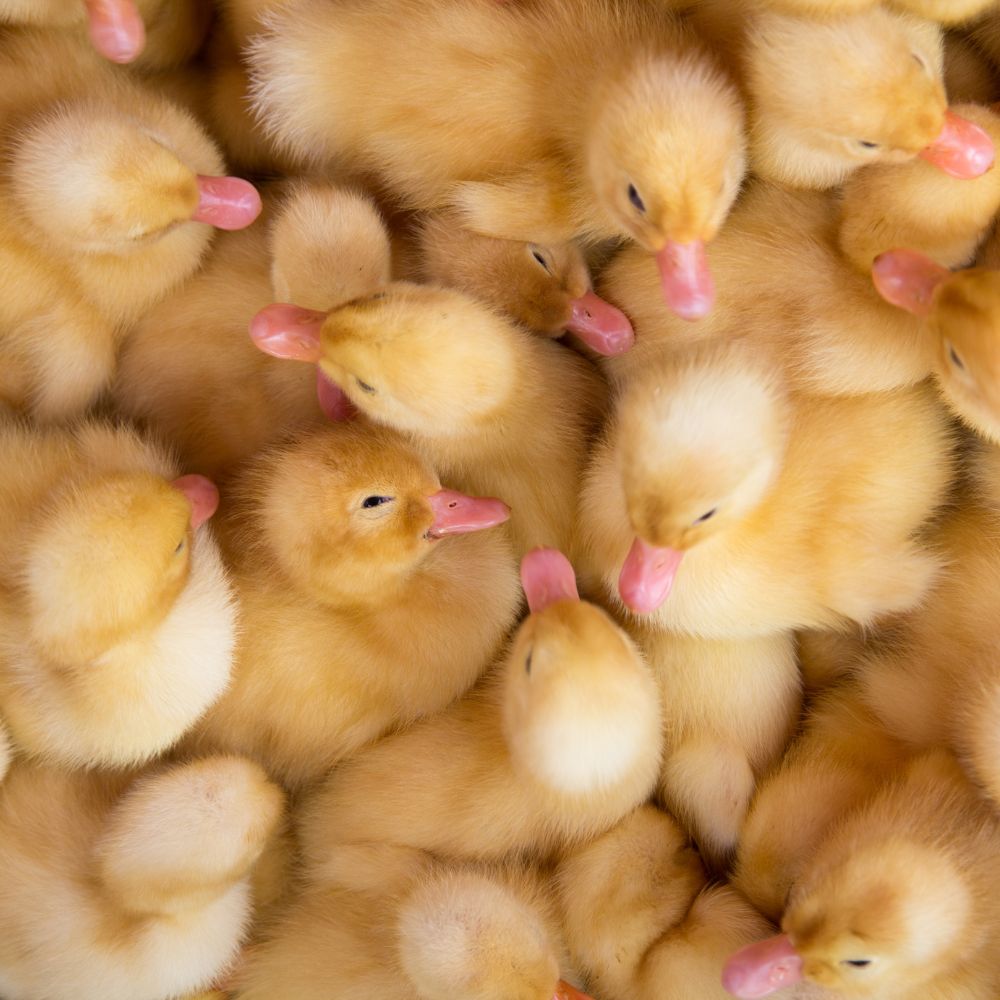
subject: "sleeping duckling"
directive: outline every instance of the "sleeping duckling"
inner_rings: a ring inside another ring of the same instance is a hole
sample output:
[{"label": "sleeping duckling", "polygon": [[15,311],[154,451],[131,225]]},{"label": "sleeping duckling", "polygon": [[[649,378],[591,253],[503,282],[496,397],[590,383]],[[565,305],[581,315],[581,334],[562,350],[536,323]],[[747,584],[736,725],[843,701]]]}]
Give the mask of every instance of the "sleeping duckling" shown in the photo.
[{"label": "sleeping duckling", "polygon": [[631,640],[597,606],[579,601],[572,567],[560,552],[541,548],[525,555],[520,573],[531,613],[514,636],[508,652],[482,686],[446,710],[386,739],[338,768],[304,810],[301,829],[303,854],[314,883],[322,884],[327,867],[335,865],[340,845],[374,841],[425,850],[438,856],[472,860],[499,860],[516,854],[541,858],[605,831],[648,797],[658,772],[660,715],[654,681]]},{"label": "sleeping duckling", "polygon": [[276,298],[299,301],[312,308],[327,308],[374,293],[389,282],[391,250],[384,225],[372,201],[356,192],[327,184],[298,183],[282,197],[276,195],[268,230],[260,226],[220,237],[205,268],[146,315],[123,346],[113,397],[119,409],[127,416],[141,420],[171,442],[186,462],[213,475],[226,475],[254,455],[292,433],[322,421],[316,373],[304,366],[286,365],[256,350],[245,334],[253,313]]},{"label": "sleeping duckling", "polygon": [[952,437],[945,414],[927,386],[856,397],[817,397],[789,394],[766,361],[738,344],[712,345],[667,358],[623,390],[604,440],[595,450],[581,499],[578,542],[582,561],[607,598],[637,614],[651,627],[719,639],[769,635],[787,629],[871,623],[879,615],[911,609],[921,599],[939,569],[940,559],[916,542],[916,533],[945,498],[952,474]]},{"label": "sleeping duckling", "polygon": [[252,914],[251,870],[281,820],[285,797],[257,765],[238,758],[216,757],[139,774],[68,773],[25,765],[15,766],[0,789],[0,863],[5,874],[0,891],[0,983],[8,1000],[168,1000],[209,986],[234,960]]},{"label": "sleeping duckling", "polygon": [[720,983],[720,973],[726,958],[740,942],[748,943],[768,932],[772,926],[729,886],[710,886],[704,869],[679,825],[668,815],[649,806],[641,806],[605,834],[566,853],[555,872],[566,940],[574,961],[587,972],[588,984],[603,998],[651,1000],[667,997],[725,1000],[726,994]]},{"label": "sleeping duckling", "polygon": [[590,5],[584,18],[573,0],[520,4],[472,0],[416,6],[405,0],[331,6],[321,0],[298,0],[273,15],[250,53],[257,110],[272,139],[304,162],[375,175],[405,207],[419,209],[455,208],[469,228],[487,235],[547,245],[572,239],[631,238],[657,257],[666,301],[678,314],[694,320],[710,311],[714,291],[703,246],[716,235],[737,193],[745,168],[742,107],[732,83],[669,12],[638,0]]},{"label": "sleeping duckling", "polygon": [[179,477],[169,458],[130,431],[92,422],[70,431],[33,431],[13,422],[0,429],[0,454],[7,473],[0,494],[0,711],[18,749],[64,767],[138,765],[171,747],[221,693],[229,679],[235,635],[235,605],[215,543],[203,525],[218,504],[218,494],[211,482],[197,474]]},{"label": "sleeping duckling", "polygon": [[282,305],[265,308],[251,323],[251,336],[260,349],[278,356],[318,362],[322,372],[365,416],[405,434],[450,484],[473,493],[503,497],[512,509],[511,526],[516,554],[540,545],[568,544],[591,433],[603,410],[605,387],[593,367],[580,356],[511,324],[481,303],[452,290],[396,282],[380,292],[324,314]]},{"label": "sleeping duckling", "polygon": [[944,1000],[994,997],[1000,987],[996,950],[1000,929],[998,897],[1000,829],[993,809],[981,800],[954,760],[941,750],[914,760],[897,779],[841,823],[826,837],[792,890],[782,920],[782,934],[739,951],[727,963],[722,982],[730,993],[741,998],[761,998],[803,979],[840,997],[878,1000]]},{"label": "sleeping duckling", "polygon": [[533,330],[558,338],[567,330],[598,355],[617,355],[629,350],[634,340],[633,328],[624,314],[592,292],[587,266],[582,253],[572,241],[547,246],[481,235],[461,226],[454,212],[427,213],[419,224],[414,251],[416,266],[398,276],[453,288],[480,299]]},{"label": "sleeping duckling", "polygon": [[[149,307],[195,270],[211,239],[211,226],[236,230],[252,223],[261,208],[258,194],[246,181],[226,177],[217,150],[193,118],[133,80],[118,77],[109,67],[84,65],[69,42],[24,32],[6,42],[0,57],[0,77],[11,82],[11,93],[4,93],[6,124],[16,131],[0,181],[9,209],[0,225],[0,257],[4,265],[2,318],[6,336],[2,351],[5,402],[44,420],[61,420],[76,415],[93,401],[112,373],[116,348],[127,331]],[[55,65],[51,79],[33,83],[22,79],[23,63]]]},{"label": "sleeping duckling", "polygon": [[994,443],[1000,443],[1000,346],[996,337],[997,319],[1000,314],[1000,273],[982,268],[974,268],[951,273],[923,255],[911,251],[897,250],[882,255],[874,262],[873,277],[876,288],[889,302],[925,319],[927,334],[932,340],[936,354],[934,373],[942,395],[949,406],[968,426]]},{"label": "sleeping duckling", "polygon": [[[799,188],[835,188],[857,169],[871,164],[901,162],[920,156],[958,177],[973,178],[991,169],[995,154],[993,143],[982,130],[947,109],[943,80],[942,34],[936,25],[877,6],[821,20],[769,12],[746,15],[739,0],[705,0],[703,12],[696,12],[696,22],[708,37],[714,36],[740,66],[748,101],[750,168],[765,179]],[[742,31],[732,27],[743,21]]]},{"label": "sleeping duckling", "polygon": [[346,1000],[376,996],[391,1000],[453,1000],[457,997],[498,1000],[589,1000],[558,977],[564,964],[559,923],[546,881],[530,869],[515,865],[482,867],[437,862],[423,852],[391,845],[363,845],[341,848],[337,864],[343,878],[336,886],[303,892],[255,949],[238,977],[238,1000],[261,1000],[293,996],[298,1000]]},{"label": "sleeping duckling", "polygon": [[204,37],[209,23],[211,7],[202,0],[110,0],[0,0],[0,22],[70,30],[78,34],[85,24],[94,49],[103,57],[116,63],[132,63],[144,70],[163,69],[178,65],[194,56]]},{"label": "sleeping duckling", "polygon": [[231,685],[193,733],[188,745],[200,750],[239,752],[258,759],[289,787],[300,788],[323,777],[334,764],[389,730],[445,707],[474,683],[515,620],[519,602],[515,565],[504,537],[482,530],[505,521],[509,509],[499,500],[468,497],[442,486],[430,468],[393,433],[357,421],[331,425],[260,456],[233,487],[236,503],[230,523],[236,567],[234,577],[246,624],[239,640]]}]

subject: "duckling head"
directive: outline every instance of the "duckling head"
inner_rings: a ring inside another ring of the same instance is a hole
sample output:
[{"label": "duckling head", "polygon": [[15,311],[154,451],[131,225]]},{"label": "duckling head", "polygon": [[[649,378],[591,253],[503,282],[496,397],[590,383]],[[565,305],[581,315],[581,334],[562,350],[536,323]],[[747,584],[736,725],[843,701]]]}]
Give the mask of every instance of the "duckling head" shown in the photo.
[{"label": "duckling head", "polygon": [[763,997],[802,978],[846,997],[875,997],[895,995],[917,987],[937,973],[967,938],[973,899],[960,871],[944,851],[898,838],[853,848],[851,855],[813,874],[793,889],[782,923],[783,935],[751,946],[734,955],[726,965],[723,982],[728,991],[741,998]]},{"label": "duckling head", "polygon": [[925,256],[910,250],[892,250],[875,259],[872,271],[875,288],[889,302],[927,319],[929,330],[935,339],[937,352],[935,371],[942,394],[960,418],[989,440],[1000,443],[1000,336],[996,325],[1000,313],[1000,274],[979,267],[952,273]]},{"label": "duckling head", "polygon": [[30,538],[23,572],[31,634],[42,651],[54,662],[70,666],[89,661],[130,634],[156,624],[164,618],[185,585],[190,572],[193,532],[216,511],[219,493],[210,481],[200,476],[185,476],[170,483],[150,473],[120,472],[74,483],[51,498],[35,524]]},{"label": "duckling head", "polygon": [[482,304],[457,291],[399,282],[367,298],[356,300],[325,315],[279,304],[260,311],[251,323],[250,335],[260,349],[280,357],[317,361],[324,376],[344,393],[351,404],[375,421],[399,430],[435,437],[447,437],[489,420],[514,396],[518,379],[530,379],[517,348],[522,333]]},{"label": "duckling head", "polygon": [[195,221],[226,229],[241,229],[253,222],[261,210],[261,200],[254,186],[238,178],[197,176],[172,150],[168,139],[111,109],[86,102],[62,105],[34,123],[22,134],[12,153],[12,195],[25,217],[55,245],[69,252],[101,254],[125,254],[147,247],[184,223]]},{"label": "duckling head", "polygon": [[[829,187],[840,183],[853,169],[872,163],[904,162],[919,154],[955,176],[974,177],[984,173],[993,163],[993,144],[983,130],[947,112],[942,76],[943,56],[940,30],[932,24],[876,7],[870,10],[823,21],[774,14],[759,17],[750,41],[749,76],[754,105],[754,153],[782,180],[803,187]],[[773,135],[785,136],[785,141],[773,142]]]},{"label": "duckling head", "polygon": [[448,535],[481,530],[504,522],[510,514],[506,504],[491,498],[475,498],[442,488],[434,472],[393,432],[358,422],[335,424],[271,454],[249,476],[250,492],[258,503],[251,521],[257,544],[264,545],[291,582],[320,601],[339,605],[357,605],[391,599],[438,541]]},{"label": "duckling head", "polygon": [[526,772],[555,791],[570,795],[592,793],[615,783],[636,764],[659,726],[657,702],[651,678],[634,644],[604,611],[579,599],[573,569],[563,554],[553,549],[535,549],[522,559],[521,579],[531,612],[514,638],[506,665],[503,718],[504,731],[512,756]]},{"label": "duckling head", "polygon": [[587,138],[587,166],[591,186],[613,227],[657,256],[665,298],[672,311],[692,321],[710,312],[714,299],[714,287],[705,254],[705,244],[715,236],[738,194],[746,168],[743,106],[731,82],[707,58],[693,50],[668,57],[652,54],[637,59],[623,76],[608,82],[596,106],[598,110]]},{"label": "duckling head", "polygon": [[727,530],[762,502],[780,469],[787,438],[789,417],[784,396],[774,378],[745,363],[738,354],[726,355],[708,351],[679,362],[675,367],[653,372],[629,388],[620,400],[613,439],[630,527],[636,537],[621,572],[618,589],[626,606],[639,613],[652,612],[667,599],[685,552]]}]

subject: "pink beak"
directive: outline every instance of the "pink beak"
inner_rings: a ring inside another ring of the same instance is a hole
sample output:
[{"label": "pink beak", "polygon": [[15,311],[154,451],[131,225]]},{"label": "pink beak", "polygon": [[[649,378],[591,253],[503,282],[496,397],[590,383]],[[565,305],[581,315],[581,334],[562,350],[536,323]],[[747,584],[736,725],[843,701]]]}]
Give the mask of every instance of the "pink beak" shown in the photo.
[{"label": "pink beak", "polygon": [[918,155],[951,176],[962,179],[973,179],[987,173],[994,165],[995,151],[993,141],[985,130],[947,110],[945,117],[945,125],[939,137]]},{"label": "pink beak", "polygon": [[431,538],[440,538],[447,535],[474,532],[498,525],[508,520],[510,513],[510,508],[500,500],[492,498],[471,497],[452,490],[442,489],[428,498],[434,517],[433,522],[427,533]]},{"label": "pink beak", "polygon": [[191,518],[192,529],[196,529],[211,518],[218,508],[220,498],[218,490],[214,484],[204,476],[192,474],[178,478],[170,484],[182,493],[189,500],[192,509]]},{"label": "pink beak", "polygon": [[803,979],[803,962],[786,935],[778,936],[752,944],[735,953],[727,962],[723,970],[722,985],[726,991],[742,1000],[757,1000]]},{"label": "pink beak", "polygon": [[609,356],[621,354],[629,350],[634,342],[634,331],[627,317],[618,309],[599,297],[591,290],[571,303],[572,310],[567,329],[598,354]]},{"label": "pink beak", "polygon": [[191,221],[205,223],[224,230],[239,230],[247,227],[255,221],[262,209],[261,198],[255,187],[247,181],[233,177],[215,177],[198,175],[199,202]]},{"label": "pink beak", "polygon": [[875,259],[872,269],[873,282],[880,296],[891,304],[919,316],[927,316],[932,309],[934,290],[949,276],[951,272],[924,255],[914,251],[902,249],[885,252]]},{"label": "pink beak", "polygon": [[565,555],[556,549],[546,548],[538,548],[529,552],[522,558],[520,571],[522,586],[526,596],[530,612],[535,613],[540,612],[552,604],[564,600],[579,600],[574,570]]},{"label": "pink beak", "polygon": [[561,979],[557,984],[555,992],[553,996],[553,1000],[592,1000],[592,998],[578,990]]},{"label": "pink beak", "polygon": [[714,283],[708,266],[704,242],[679,243],[669,240],[657,255],[657,260],[660,271],[663,293],[668,306],[680,317],[687,320],[695,320],[703,317],[710,312],[714,303],[715,293]]},{"label": "pink beak", "polygon": [[142,52],[146,42],[145,27],[134,0],[85,0],[89,23],[90,38],[96,50],[104,57],[114,62],[124,64],[134,61]]},{"label": "pink beak", "polygon": [[335,383],[329,380],[321,370],[317,367],[317,399],[321,410],[330,422],[339,422],[353,419],[358,413],[357,409],[340,387]]},{"label": "pink beak", "polygon": [[657,548],[636,537],[624,563],[619,579],[619,593],[627,607],[639,614],[647,614],[659,608],[669,596],[684,553],[672,548]]},{"label": "pink beak", "polygon": [[320,333],[327,314],[291,305],[278,303],[267,306],[256,314],[251,321],[249,331],[254,344],[263,352],[278,358],[318,362],[321,356]]}]

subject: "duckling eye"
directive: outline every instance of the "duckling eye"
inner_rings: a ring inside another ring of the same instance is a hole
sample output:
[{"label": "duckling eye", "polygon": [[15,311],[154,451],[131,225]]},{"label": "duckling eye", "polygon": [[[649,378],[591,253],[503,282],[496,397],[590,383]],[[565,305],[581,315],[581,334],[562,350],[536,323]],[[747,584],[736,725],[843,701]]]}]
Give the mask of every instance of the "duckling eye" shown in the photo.
[{"label": "duckling eye", "polygon": [[863,968],[868,966],[872,963],[870,959],[853,959],[849,960],[843,960],[841,964],[857,968]]},{"label": "duckling eye", "polygon": [[713,508],[700,516],[696,519],[694,523],[697,524],[706,522],[712,518],[717,512],[717,508]]},{"label": "duckling eye", "polygon": [[527,675],[531,675],[532,659],[533,650],[529,650],[525,662],[525,671]]},{"label": "duckling eye", "polygon": [[534,259],[546,272],[550,272],[550,267],[545,257],[538,249],[532,248],[531,253]]},{"label": "duckling eye", "polygon": [[949,342],[948,346],[949,360],[960,370],[965,370],[965,365],[953,346]]},{"label": "duckling eye", "polygon": [[360,389],[365,392],[373,395],[376,391],[374,387],[363,381],[359,378],[355,377],[355,380]]},{"label": "duckling eye", "polygon": [[639,213],[645,213],[646,207],[634,184],[630,183],[628,187],[628,196],[631,203]]},{"label": "duckling eye", "polygon": [[364,509],[369,509],[377,507],[390,502],[394,499],[393,497],[383,496],[367,496],[362,502],[361,507]]},{"label": "duckling eye", "polygon": [[177,545],[174,551],[174,555],[180,554],[183,550],[185,546],[186,540],[185,538],[182,538]]},{"label": "duckling eye", "polygon": [[858,140],[859,145],[864,148],[870,150],[879,148],[879,144],[874,142],[863,140]]}]

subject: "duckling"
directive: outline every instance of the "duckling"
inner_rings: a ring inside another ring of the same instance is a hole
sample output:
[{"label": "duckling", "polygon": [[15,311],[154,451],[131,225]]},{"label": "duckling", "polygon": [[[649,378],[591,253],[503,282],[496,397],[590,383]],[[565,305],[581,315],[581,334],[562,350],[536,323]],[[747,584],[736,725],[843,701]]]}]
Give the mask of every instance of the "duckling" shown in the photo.
[{"label": "duckling", "polygon": [[287,786],[298,789],[320,779],[337,762],[393,728],[444,707],[473,684],[515,620],[519,602],[516,569],[506,540],[495,532],[480,532],[505,520],[509,510],[500,500],[470,497],[442,487],[432,469],[394,434],[357,421],[322,428],[258,457],[232,489],[236,500],[229,526],[236,565],[235,582],[247,624],[239,640],[231,685],[190,736],[189,746],[199,750],[238,752],[257,758]]},{"label": "duckling", "polygon": [[791,893],[782,920],[782,935],[738,951],[726,965],[722,983],[731,994],[745,998],[760,998],[803,979],[844,998],[863,997],[878,1000],[936,1000],[993,997],[1000,986],[1000,971],[995,960],[1000,921],[996,887],[1000,878],[1000,831],[994,811],[978,797],[955,761],[942,751],[934,751],[912,762],[895,781],[841,823],[826,837]]},{"label": "duckling", "polygon": [[595,449],[581,498],[578,545],[581,560],[606,597],[656,628],[714,639],[762,636],[788,629],[868,624],[878,616],[910,609],[925,595],[941,562],[914,537],[945,497],[953,471],[952,437],[945,415],[928,386],[856,397],[815,397],[789,393],[766,361],[738,344],[710,345],[666,358],[623,390],[603,442]]},{"label": "duckling", "polygon": [[630,349],[635,337],[627,316],[592,292],[586,261],[578,247],[571,241],[547,246],[485,236],[462,227],[453,212],[426,213],[419,226],[415,242],[416,267],[400,276],[453,288],[480,299],[532,330],[557,338],[568,330],[590,349],[601,355],[617,355]]},{"label": "duckling", "polygon": [[317,395],[317,374],[304,366],[286,365],[257,351],[245,334],[253,313],[276,298],[297,300],[313,308],[328,308],[375,292],[389,282],[391,250],[385,227],[371,200],[349,189],[318,183],[297,183],[289,191],[268,193],[269,225],[221,236],[204,269],[156,306],[141,321],[123,346],[112,396],[120,412],[149,426],[172,443],[185,461],[213,476],[226,477],[248,459],[292,433],[322,422],[323,414]]},{"label": "duckling", "polygon": [[206,987],[234,960],[253,911],[249,873],[284,814],[284,795],[255,764],[237,758],[215,757],[135,775],[62,772],[37,766],[17,765],[0,789],[0,856],[6,876],[0,889],[0,981],[9,1000],[165,1000]]},{"label": "duckling", "polygon": [[539,545],[568,544],[589,440],[604,407],[604,384],[587,360],[511,324],[481,303],[453,290],[396,282],[376,294],[324,314],[282,305],[265,308],[251,323],[251,336],[259,348],[277,356],[318,362],[322,372],[363,415],[406,434],[444,478],[457,488],[475,493],[503,497],[512,509],[511,530],[517,555]]},{"label": "duckling", "polygon": [[[192,117],[132,80],[117,77],[112,70],[82,64],[66,40],[42,38],[27,32],[5,41],[0,66],[2,79],[24,73],[22,62],[58,65],[51,80],[35,85],[13,80],[7,123],[16,130],[0,183],[9,207],[0,230],[0,254],[5,270],[3,317],[6,335],[2,353],[5,402],[44,420],[64,420],[85,410],[109,380],[118,343],[143,312],[195,270],[211,239],[211,226],[235,229],[251,224],[260,210],[259,195],[246,181],[219,176],[225,169],[214,146]],[[65,333],[58,321],[69,318]]]},{"label": "duckling", "polygon": [[725,960],[741,942],[748,943],[769,932],[771,925],[728,885],[711,886],[697,854],[688,845],[682,828],[668,815],[650,806],[640,806],[607,833],[568,852],[560,861],[555,878],[567,944],[574,960],[586,971],[589,987],[605,998],[648,1000],[669,996],[724,1000],[727,995],[720,985],[720,972]]},{"label": "duckling", "polygon": [[[510,5],[472,0],[415,7],[406,0],[331,6],[319,0],[298,0],[269,17],[268,30],[249,48],[256,106],[271,139],[304,162],[373,174],[406,207],[417,209],[455,208],[469,228],[486,235],[547,245],[572,239],[630,238],[657,257],[667,304],[680,315],[694,320],[710,311],[714,290],[703,246],[716,235],[737,193],[745,168],[742,107],[732,83],[669,11],[635,0],[591,4],[583,18],[573,0]],[[393,29],[403,20],[407,26],[405,38]]]},{"label": "duckling", "polygon": [[0,0],[0,22],[29,25],[47,28],[69,29],[77,33],[86,24],[91,44],[100,55],[114,63],[132,63],[144,70],[164,69],[179,65],[194,56],[203,41],[209,23],[211,7],[202,0],[100,0]]},{"label": "duckling", "polygon": [[301,826],[303,856],[315,884],[322,884],[327,867],[335,864],[340,844],[378,842],[425,850],[445,859],[492,861],[519,854],[540,859],[606,830],[648,797],[658,771],[660,715],[654,681],[634,644],[602,609],[579,600],[572,567],[560,552],[538,548],[522,559],[521,575],[530,613],[515,635],[508,651],[482,686],[446,710],[386,739],[338,768],[304,809]]},{"label": "duckling", "polygon": [[905,161],[920,156],[958,177],[973,178],[991,169],[995,155],[993,143],[979,128],[947,110],[943,79],[942,34],[936,25],[877,6],[823,19],[764,11],[747,15],[738,0],[704,0],[703,9],[694,13],[697,26],[724,47],[739,66],[748,101],[748,126],[751,170],[768,180],[798,188],[824,189],[836,187],[862,166]]},{"label": "duckling", "polygon": [[[972,19],[995,4],[996,0],[889,0],[889,5],[923,18],[946,24],[959,24]],[[878,0],[758,0],[762,5],[780,12],[813,17],[830,17],[869,9],[875,6]]]},{"label": "duckling", "polygon": [[971,428],[989,440],[1000,444],[1000,353],[994,345],[996,317],[1000,311],[1000,273],[982,268],[970,268],[953,274],[923,255],[911,251],[897,250],[881,255],[873,266],[873,278],[876,288],[889,302],[925,319],[927,329],[936,349],[935,376],[942,395],[952,410]]},{"label": "duckling", "polygon": [[0,428],[0,454],[8,471],[0,498],[0,714],[21,751],[65,767],[136,765],[171,747],[227,686],[236,629],[234,601],[216,545],[204,525],[218,504],[218,492],[209,480],[194,474],[175,478],[177,470],[165,454],[126,429],[98,423],[83,424],[70,431],[34,431],[16,422]]},{"label": "duckling", "polygon": [[559,923],[546,881],[528,867],[510,865],[485,867],[436,862],[426,853],[388,845],[360,845],[342,850],[337,866],[349,884],[304,891],[252,953],[238,978],[237,998],[245,1000],[292,996],[300,1000],[333,1000],[377,996],[393,1000],[450,1000],[458,996],[483,1000],[590,1000],[559,978],[563,957]]}]

